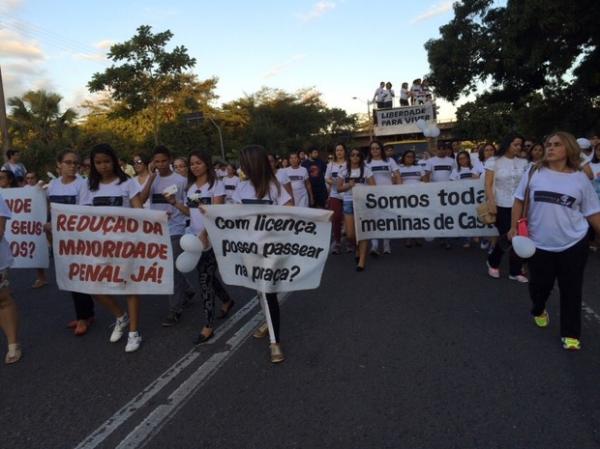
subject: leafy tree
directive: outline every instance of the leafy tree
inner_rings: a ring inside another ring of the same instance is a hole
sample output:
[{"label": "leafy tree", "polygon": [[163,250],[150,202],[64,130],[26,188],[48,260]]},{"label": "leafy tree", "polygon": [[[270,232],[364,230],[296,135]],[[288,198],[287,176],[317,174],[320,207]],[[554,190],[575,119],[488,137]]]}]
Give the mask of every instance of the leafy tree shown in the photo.
[{"label": "leafy tree", "polygon": [[153,34],[150,26],[144,25],[137,28],[137,34],[128,41],[111,46],[107,57],[115,63],[102,73],[95,73],[88,85],[90,92],[96,92],[108,89],[112,97],[119,105],[110,116],[127,117],[147,111],[155,145],[159,143],[159,132],[161,120],[161,105],[178,92],[187,79],[184,71],[195,66],[196,60],[188,55],[187,50],[184,46],[177,46],[170,52],[165,49],[173,35],[169,30]]},{"label": "leafy tree", "polygon": [[454,102],[462,95],[480,91],[475,101],[462,106],[457,113],[460,131],[476,133],[492,132],[486,137],[499,137],[494,133],[517,127],[540,136],[555,128],[568,126],[574,132],[581,133],[597,123],[600,116],[598,105],[600,98],[600,74],[597,69],[600,58],[600,39],[596,19],[600,11],[600,3],[593,0],[570,1],[566,0],[508,0],[505,6],[497,6],[493,0],[465,0],[454,4],[454,18],[440,29],[440,38],[425,43],[431,70],[428,76],[438,95]]}]

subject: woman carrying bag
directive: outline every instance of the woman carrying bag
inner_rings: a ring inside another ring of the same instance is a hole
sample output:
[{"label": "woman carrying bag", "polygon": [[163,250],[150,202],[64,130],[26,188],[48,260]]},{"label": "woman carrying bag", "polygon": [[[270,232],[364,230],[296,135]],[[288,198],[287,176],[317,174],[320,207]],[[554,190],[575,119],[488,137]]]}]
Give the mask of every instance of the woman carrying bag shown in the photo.
[{"label": "woman carrying bag", "polygon": [[528,262],[530,276],[529,289],[533,306],[531,312],[538,327],[548,327],[549,316],[546,310],[546,302],[557,279],[560,295],[560,324],[563,349],[580,350],[582,290],[584,271],[588,255],[587,238],[589,223],[596,232],[600,232],[600,201],[587,177],[580,169],[580,150],[573,135],[563,132],[558,132],[549,136],[545,143],[545,154],[542,160],[531,168],[529,175],[524,176],[515,194],[509,239],[521,233],[518,229],[521,218],[527,218],[529,236],[537,250]]}]

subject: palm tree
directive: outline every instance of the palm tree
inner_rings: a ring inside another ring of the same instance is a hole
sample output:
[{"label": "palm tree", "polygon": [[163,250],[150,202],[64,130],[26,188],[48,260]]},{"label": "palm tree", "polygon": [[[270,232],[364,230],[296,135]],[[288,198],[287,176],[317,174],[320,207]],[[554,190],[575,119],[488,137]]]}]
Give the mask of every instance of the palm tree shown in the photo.
[{"label": "palm tree", "polygon": [[62,139],[64,133],[73,123],[78,114],[72,109],[68,108],[62,114],[59,106],[62,99],[61,95],[43,90],[36,91],[29,91],[21,97],[13,97],[8,100],[8,103],[11,108],[10,119],[12,131],[24,142],[34,140],[38,140],[48,145],[53,139]]}]

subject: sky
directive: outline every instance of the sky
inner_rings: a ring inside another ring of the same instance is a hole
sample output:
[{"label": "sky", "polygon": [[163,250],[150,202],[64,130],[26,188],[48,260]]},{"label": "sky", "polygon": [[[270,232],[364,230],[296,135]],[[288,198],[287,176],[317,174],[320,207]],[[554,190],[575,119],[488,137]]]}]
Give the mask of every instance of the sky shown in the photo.
[{"label": "sky", "polygon": [[[283,89],[290,92],[309,87],[316,88],[330,107],[341,107],[350,113],[367,112],[367,103],[380,81],[391,81],[398,94],[402,82],[409,82],[428,73],[427,55],[423,44],[429,39],[439,37],[438,28],[453,18],[452,1],[327,0],[243,1],[174,0],[168,1],[76,0],[0,0],[0,61],[7,99],[31,89],[45,88],[63,95],[64,107],[76,107],[89,96],[86,86],[94,73],[102,71],[111,64],[105,57],[111,43],[122,42],[133,36],[140,25],[151,25],[154,32],[169,30],[174,34],[171,45],[184,45],[197,61],[193,71],[201,79],[218,76],[218,105],[255,92],[264,86]],[[453,118],[455,109],[453,105],[440,101],[440,120]]]}]

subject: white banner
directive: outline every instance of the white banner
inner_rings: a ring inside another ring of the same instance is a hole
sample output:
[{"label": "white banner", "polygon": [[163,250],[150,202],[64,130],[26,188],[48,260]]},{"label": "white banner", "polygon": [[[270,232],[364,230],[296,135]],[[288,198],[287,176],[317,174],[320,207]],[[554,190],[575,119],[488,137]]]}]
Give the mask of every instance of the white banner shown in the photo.
[{"label": "white banner", "polygon": [[217,205],[206,206],[205,223],[217,260],[221,277],[226,284],[242,286],[266,293],[314,289],[319,286],[324,265],[329,252],[331,230],[330,211],[297,207],[255,205]]},{"label": "white banner", "polygon": [[53,251],[56,269],[56,277],[59,289],[94,294],[173,294],[173,258],[166,213],[162,211],[116,207],[99,207],[53,204],[51,205],[52,217]]},{"label": "white banner", "polygon": [[382,136],[402,134],[422,133],[422,130],[417,127],[416,122],[421,119],[425,120],[429,124],[434,124],[433,104],[430,101],[422,105],[407,106],[389,109],[376,110],[376,114],[377,122],[374,128],[374,134],[377,136]]},{"label": "white banner", "polygon": [[468,181],[456,181],[407,185],[373,186],[358,186],[353,188],[353,202],[356,231],[359,240],[382,238],[443,237],[497,236],[497,229],[492,225],[485,225],[478,219],[476,207],[485,200],[484,184],[483,179]]},{"label": "white banner", "polygon": [[47,201],[45,192],[38,187],[2,188],[2,195],[12,214],[12,218],[6,222],[5,236],[9,244],[14,260],[11,268],[49,268],[49,254],[47,238],[43,228],[47,220]]}]

